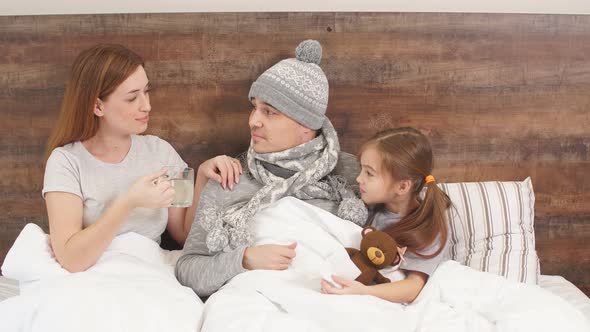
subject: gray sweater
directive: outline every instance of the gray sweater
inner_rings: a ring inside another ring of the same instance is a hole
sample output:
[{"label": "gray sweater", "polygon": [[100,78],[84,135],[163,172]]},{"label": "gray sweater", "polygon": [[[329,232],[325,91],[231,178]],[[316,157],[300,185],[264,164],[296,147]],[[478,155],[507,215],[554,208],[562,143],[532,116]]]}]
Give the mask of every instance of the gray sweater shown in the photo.
[{"label": "gray sweater", "polygon": [[[175,273],[180,283],[191,288],[200,296],[208,296],[215,292],[228,281],[238,274],[246,271],[242,264],[243,257],[246,246],[227,251],[212,253],[208,249],[205,241],[207,233],[200,224],[203,218],[203,204],[213,204],[226,207],[249,200],[263,186],[245,171],[239,178],[239,184],[235,185],[233,191],[223,189],[217,182],[209,181],[202,192],[194,221],[184,247],[183,252],[176,265]],[[356,178],[360,170],[356,158],[350,154],[341,151],[338,163],[331,174],[341,175],[345,177],[349,186],[356,192]],[[337,202],[320,199],[313,199],[306,202],[321,208],[334,214],[336,213],[338,206]],[[280,174],[280,170],[268,169],[276,175],[285,177],[289,174]]]}]

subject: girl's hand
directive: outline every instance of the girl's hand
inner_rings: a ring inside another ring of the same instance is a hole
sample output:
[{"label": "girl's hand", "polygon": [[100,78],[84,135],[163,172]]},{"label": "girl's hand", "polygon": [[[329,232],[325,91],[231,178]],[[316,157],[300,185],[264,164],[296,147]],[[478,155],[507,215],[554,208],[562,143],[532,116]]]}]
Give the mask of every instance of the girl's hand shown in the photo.
[{"label": "girl's hand", "polygon": [[163,169],[153,173],[142,177],[132,184],[129,188],[123,195],[124,198],[131,208],[143,207],[144,208],[163,208],[168,207],[171,205],[174,195],[174,190],[171,186],[170,181],[159,178],[165,174],[167,170]]},{"label": "girl's hand", "polygon": [[337,288],[333,286],[325,280],[321,279],[321,288],[322,292],[327,294],[348,295],[366,295],[369,287],[355,280],[352,280],[333,275],[331,276],[334,281],[342,286],[342,288]]},{"label": "girl's hand", "polygon": [[228,187],[233,191],[233,185],[238,183],[240,174],[243,172],[241,164],[238,159],[232,158],[225,155],[221,155],[203,162],[199,167],[197,176],[201,175],[213,180],[219,182],[224,189]]}]

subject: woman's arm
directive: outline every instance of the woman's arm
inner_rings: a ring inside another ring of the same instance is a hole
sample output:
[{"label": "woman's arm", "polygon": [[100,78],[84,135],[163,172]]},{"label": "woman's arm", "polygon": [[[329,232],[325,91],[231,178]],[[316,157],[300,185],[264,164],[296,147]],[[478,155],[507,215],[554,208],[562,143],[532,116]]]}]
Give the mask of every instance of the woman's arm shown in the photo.
[{"label": "woman's arm", "polygon": [[366,286],[357,281],[335,276],[331,276],[336,282],[344,287],[340,289],[333,286],[325,280],[321,281],[322,290],[326,293],[331,294],[345,294],[372,295],[388,301],[399,303],[411,303],[416,299],[426,283],[428,275],[424,273],[415,271],[410,271],[407,275],[406,279],[400,281],[375,285]]},{"label": "woman's arm", "polygon": [[165,181],[153,186],[153,180],[164,174],[164,170],[143,177],[131,186],[128,191],[121,194],[112,202],[110,206],[95,223],[83,229],[83,204],[81,198],[75,194],[63,192],[46,192],[45,197],[49,223],[51,246],[58,262],[67,270],[71,272],[79,272],[84,271],[95,264],[117,234],[120,227],[126,220],[130,211],[136,207],[157,208],[169,206],[173,196],[173,192],[170,188],[170,184]]},{"label": "woman's arm", "polygon": [[131,207],[125,199],[116,199],[113,203],[97,222],[84,229],[82,224],[83,216],[83,206],[81,198],[71,193],[59,192],[48,192],[45,196],[48,215],[51,246],[58,262],[67,270],[71,272],[79,272],[84,271],[95,264],[98,259],[106,249],[116,235],[119,228],[131,211]]}]

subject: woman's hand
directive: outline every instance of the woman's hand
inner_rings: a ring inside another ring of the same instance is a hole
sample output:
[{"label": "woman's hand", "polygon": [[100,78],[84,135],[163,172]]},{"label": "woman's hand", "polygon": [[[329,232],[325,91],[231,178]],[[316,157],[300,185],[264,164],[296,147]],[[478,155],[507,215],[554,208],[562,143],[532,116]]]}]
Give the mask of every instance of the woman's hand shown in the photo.
[{"label": "woman's hand", "polygon": [[232,158],[225,155],[220,155],[203,162],[199,167],[197,176],[201,175],[213,180],[219,182],[224,189],[228,187],[233,191],[233,186],[239,182],[239,176],[243,172],[241,164],[238,159]]},{"label": "woman's hand", "polygon": [[163,169],[153,173],[142,177],[132,184],[127,191],[123,195],[123,197],[130,208],[144,207],[142,208],[161,208],[170,207],[174,196],[174,190],[171,186],[170,181],[161,179],[159,178],[165,174],[167,170]]},{"label": "woman's hand", "polygon": [[338,288],[334,286],[327,281],[322,279],[321,282],[321,288],[322,292],[327,294],[348,295],[366,295],[369,287],[355,280],[352,280],[333,275],[331,276],[334,281],[342,286],[342,288]]},{"label": "woman's hand", "polygon": [[[242,166],[238,160],[224,155],[221,155],[208,160],[199,165],[196,177],[194,188],[193,203],[186,211],[184,217],[181,216],[178,218],[183,219],[183,230],[176,234],[181,234],[174,239],[183,244],[189,233],[196,214],[196,210],[199,204],[201,194],[209,179],[211,179],[221,184],[224,189],[228,186],[233,190],[233,185],[238,183],[240,174],[242,174]],[[170,216],[174,218],[174,214],[169,214],[169,226],[171,221]],[[173,219],[171,223],[176,223]]]}]

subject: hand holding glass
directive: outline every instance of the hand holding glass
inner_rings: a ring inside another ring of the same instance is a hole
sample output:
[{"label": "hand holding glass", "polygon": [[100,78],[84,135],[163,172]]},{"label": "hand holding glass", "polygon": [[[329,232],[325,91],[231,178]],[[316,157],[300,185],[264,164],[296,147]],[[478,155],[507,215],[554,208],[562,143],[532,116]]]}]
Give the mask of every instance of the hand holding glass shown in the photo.
[{"label": "hand holding glass", "polygon": [[194,189],[194,169],[189,167],[169,166],[165,166],[166,173],[157,180],[159,181],[164,180],[168,180],[175,192],[171,207],[175,207],[182,208],[191,206],[193,201]]}]

